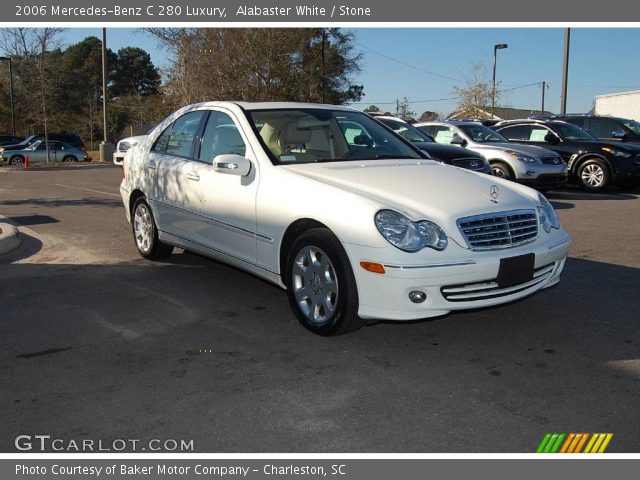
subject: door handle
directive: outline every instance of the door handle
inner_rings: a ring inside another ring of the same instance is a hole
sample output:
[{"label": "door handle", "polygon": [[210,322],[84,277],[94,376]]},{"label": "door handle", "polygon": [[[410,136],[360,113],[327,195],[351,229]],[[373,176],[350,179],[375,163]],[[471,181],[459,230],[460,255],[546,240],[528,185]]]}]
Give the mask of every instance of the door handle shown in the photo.
[{"label": "door handle", "polygon": [[149,160],[147,164],[148,169],[154,170],[156,169],[156,165],[155,161],[151,160]]},{"label": "door handle", "polygon": [[199,181],[200,179],[199,175],[196,173],[190,172],[186,175],[189,180],[195,181]]}]

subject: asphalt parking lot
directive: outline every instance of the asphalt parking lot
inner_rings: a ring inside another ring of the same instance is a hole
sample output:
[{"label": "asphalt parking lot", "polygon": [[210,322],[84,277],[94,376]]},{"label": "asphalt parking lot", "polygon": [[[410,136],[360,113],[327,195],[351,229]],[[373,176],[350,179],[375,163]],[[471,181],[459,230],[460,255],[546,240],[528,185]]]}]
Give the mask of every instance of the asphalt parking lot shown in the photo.
[{"label": "asphalt parking lot", "polygon": [[54,170],[0,171],[0,212],[18,224],[24,240],[20,249],[0,259],[0,408],[0,451],[15,452],[14,438],[21,434],[46,434],[65,439],[194,439],[195,452],[534,452],[545,432],[613,432],[608,452],[640,452],[640,196],[619,191],[596,195],[569,188],[548,195],[575,241],[561,284],[523,301],[494,309],[453,314],[443,318],[407,323],[376,323],[344,337],[324,338],[312,335],[297,324],[282,290],[232,268],[179,250],[165,263],[151,263],[137,256],[118,193],[121,171],[111,166],[79,166]]}]

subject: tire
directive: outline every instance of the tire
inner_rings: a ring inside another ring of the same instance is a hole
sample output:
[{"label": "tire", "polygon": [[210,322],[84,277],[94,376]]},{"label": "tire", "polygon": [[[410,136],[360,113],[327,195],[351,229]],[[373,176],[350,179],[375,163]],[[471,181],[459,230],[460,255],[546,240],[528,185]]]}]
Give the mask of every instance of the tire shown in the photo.
[{"label": "tire", "polygon": [[151,209],[143,197],[136,200],[132,210],[131,225],[135,244],[139,254],[144,258],[151,260],[157,260],[169,257],[173,251],[173,246],[162,243],[158,238],[157,227]]},{"label": "tire", "polygon": [[25,164],[24,163],[24,157],[20,155],[13,155],[9,160],[9,164],[12,165],[16,166]]},{"label": "tire", "polygon": [[506,164],[500,162],[491,163],[491,168],[493,175],[499,178],[503,178],[507,180],[513,180],[514,177],[510,169]]},{"label": "tire", "polygon": [[579,165],[576,174],[577,180],[581,188],[586,191],[593,192],[598,192],[604,190],[609,186],[611,176],[608,168],[605,162],[596,158],[588,159]]},{"label": "tire", "polygon": [[68,156],[63,157],[62,161],[65,162],[78,162],[78,158],[73,155],[66,155]]},{"label": "tire", "polygon": [[302,233],[293,244],[288,254],[285,271],[285,280],[290,305],[300,323],[311,332],[326,336],[345,334],[361,328],[366,322],[357,315],[359,303],[356,281],[348,257],[341,243],[331,231],[325,228],[315,228]]}]

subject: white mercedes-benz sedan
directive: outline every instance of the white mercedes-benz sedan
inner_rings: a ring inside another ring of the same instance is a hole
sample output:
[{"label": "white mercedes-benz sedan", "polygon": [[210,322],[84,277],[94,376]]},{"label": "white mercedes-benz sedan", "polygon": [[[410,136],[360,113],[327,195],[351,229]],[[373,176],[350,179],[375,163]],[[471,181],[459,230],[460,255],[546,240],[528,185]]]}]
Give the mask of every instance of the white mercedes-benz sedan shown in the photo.
[{"label": "white mercedes-benz sedan", "polygon": [[294,103],[207,102],[184,107],[163,120],[125,159],[121,193],[139,254],[148,259],[167,257],[176,246],[231,264],[285,288],[294,314],[307,329],[322,335],[346,333],[362,326],[368,319],[410,320],[443,315],[455,310],[479,308],[511,302],[559,282],[571,241],[546,197],[531,188],[430,160],[412,145],[365,114],[345,107]]}]

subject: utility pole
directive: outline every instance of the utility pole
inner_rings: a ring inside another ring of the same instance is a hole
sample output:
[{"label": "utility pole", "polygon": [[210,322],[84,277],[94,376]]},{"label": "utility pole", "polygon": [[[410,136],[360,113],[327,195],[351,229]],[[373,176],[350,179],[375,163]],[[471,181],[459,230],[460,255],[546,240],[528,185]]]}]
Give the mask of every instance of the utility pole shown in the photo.
[{"label": "utility pole", "polygon": [[397,99],[396,102],[396,117],[398,117],[399,113],[399,99]]},{"label": "utility pole", "polygon": [[542,94],[541,109],[541,113],[544,114],[545,108],[545,95],[546,85],[546,81],[542,81]]},{"label": "utility pole", "polygon": [[11,115],[12,135],[14,136],[16,135],[15,124],[15,119],[14,96],[13,74],[12,65],[12,61],[11,57],[0,57],[0,60],[8,61],[9,72],[10,92],[10,101]]},{"label": "utility pole", "polygon": [[565,34],[564,49],[563,72],[562,86],[561,103],[561,114],[566,114],[567,100],[568,68],[569,70],[569,59],[570,41],[571,29],[566,27]]},{"label": "utility pole", "polygon": [[325,104],[325,49],[326,33],[325,28],[321,28],[322,33],[321,56],[321,103]]}]

